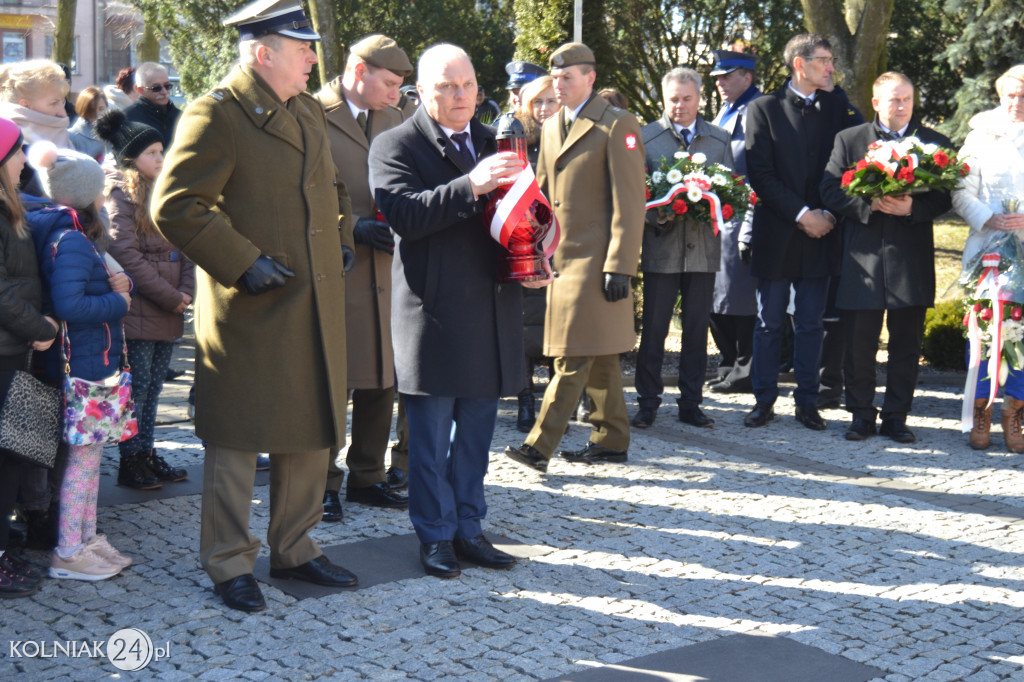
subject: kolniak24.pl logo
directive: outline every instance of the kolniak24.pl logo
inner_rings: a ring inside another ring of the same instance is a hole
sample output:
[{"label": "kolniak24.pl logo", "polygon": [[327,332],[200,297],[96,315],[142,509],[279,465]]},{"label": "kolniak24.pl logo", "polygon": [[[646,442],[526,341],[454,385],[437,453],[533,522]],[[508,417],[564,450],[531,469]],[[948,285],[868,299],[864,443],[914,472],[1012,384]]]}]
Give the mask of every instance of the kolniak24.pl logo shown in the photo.
[{"label": "kolniak24.pl logo", "polygon": [[98,641],[10,641],[9,658],[108,658],[116,668],[126,671],[135,671],[143,669],[152,662],[170,658],[170,642],[155,647],[146,632],[136,628],[118,630],[106,642]]}]

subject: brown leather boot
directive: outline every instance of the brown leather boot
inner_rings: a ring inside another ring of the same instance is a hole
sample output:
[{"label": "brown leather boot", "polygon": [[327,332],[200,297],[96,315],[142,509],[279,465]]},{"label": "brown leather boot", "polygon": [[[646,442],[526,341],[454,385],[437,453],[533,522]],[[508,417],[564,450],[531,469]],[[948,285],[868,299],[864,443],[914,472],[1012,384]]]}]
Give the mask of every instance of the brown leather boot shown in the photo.
[{"label": "brown leather boot", "polygon": [[974,406],[974,412],[973,425],[969,435],[969,442],[972,449],[981,450],[988,448],[990,444],[990,432],[992,408],[991,406],[986,407],[988,402],[987,398],[975,399]]},{"label": "brown leather boot", "polygon": [[1024,452],[1024,433],[1022,429],[1024,425],[1024,401],[1006,395],[1001,410],[1001,422],[1007,447],[1011,452],[1020,453]]}]

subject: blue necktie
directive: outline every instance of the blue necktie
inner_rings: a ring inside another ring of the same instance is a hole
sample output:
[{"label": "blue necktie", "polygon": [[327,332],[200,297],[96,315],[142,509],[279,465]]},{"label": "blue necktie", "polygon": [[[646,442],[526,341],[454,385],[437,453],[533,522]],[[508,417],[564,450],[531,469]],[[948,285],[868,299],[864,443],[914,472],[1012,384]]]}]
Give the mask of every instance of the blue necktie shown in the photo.
[{"label": "blue necktie", "polygon": [[457,149],[463,157],[471,166],[476,164],[472,153],[470,151],[468,145],[469,134],[465,132],[461,132],[459,133],[454,133],[451,137]]}]

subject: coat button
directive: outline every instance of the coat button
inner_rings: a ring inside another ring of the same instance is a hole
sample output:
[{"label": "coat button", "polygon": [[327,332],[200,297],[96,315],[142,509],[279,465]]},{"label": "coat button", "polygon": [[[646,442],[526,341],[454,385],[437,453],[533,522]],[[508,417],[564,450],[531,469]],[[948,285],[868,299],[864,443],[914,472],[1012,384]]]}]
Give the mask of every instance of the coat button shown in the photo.
[{"label": "coat button", "polygon": [[556,171],[560,172],[560,171],[564,170],[564,165],[562,164],[557,164],[556,167]]},{"label": "coat button", "polygon": [[556,200],[553,202],[553,206],[555,207],[559,207],[560,205],[560,200]]},{"label": "coat button", "polygon": [[458,212],[458,216],[459,218],[464,219],[468,218],[468,214],[465,212],[460,212],[462,211]]},{"label": "coat button", "polygon": [[316,275],[316,280],[319,281],[323,281],[324,278],[323,275],[319,274]]}]

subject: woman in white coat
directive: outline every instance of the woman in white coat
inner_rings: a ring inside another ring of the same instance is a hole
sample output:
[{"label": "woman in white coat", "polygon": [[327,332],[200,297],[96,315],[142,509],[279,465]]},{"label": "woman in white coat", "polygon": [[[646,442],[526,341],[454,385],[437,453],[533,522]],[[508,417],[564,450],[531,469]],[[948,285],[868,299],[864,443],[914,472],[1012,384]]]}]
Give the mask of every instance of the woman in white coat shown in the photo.
[{"label": "woman in white coat", "polygon": [[[1024,191],[1024,63],[1011,68],[996,80],[995,86],[1000,99],[1000,107],[977,114],[970,121],[971,130],[959,155],[969,163],[971,171],[952,195],[954,210],[970,225],[970,234],[965,244],[962,261],[965,266],[979,255],[999,232],[1016,231],[1016,237],[1024,242],[1024,211]],[[1007,446],[1012,452],[1024,452],[1024,372],[1011,370],[1005,383],[1006,399],[1001,411],[1001,421]],[[971,448],[980,449],[988,448],[992,407],[985,407],[989,399],[980,397],[975,400],[973,426],[969,436]],[[989,387],[987,376],[979,376],[976,396],[989,396]]]}]

